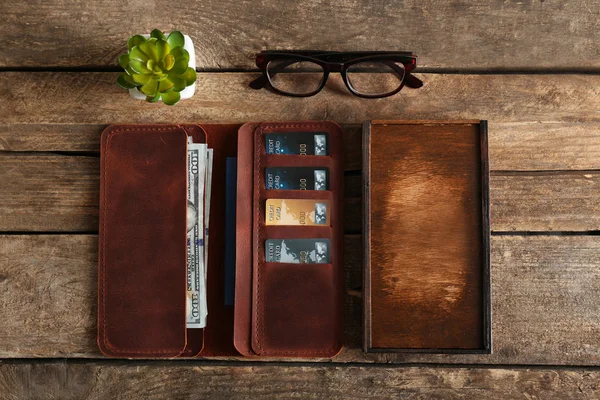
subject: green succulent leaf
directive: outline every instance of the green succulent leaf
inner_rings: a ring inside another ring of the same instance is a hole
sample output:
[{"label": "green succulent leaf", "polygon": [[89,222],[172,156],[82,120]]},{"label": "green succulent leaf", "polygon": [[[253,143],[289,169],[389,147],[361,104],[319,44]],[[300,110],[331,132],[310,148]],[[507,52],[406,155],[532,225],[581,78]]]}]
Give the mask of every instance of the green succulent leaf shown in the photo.
[{"label": "green succulent leaf", "polygon": [[185,89],[186,87],[186,81],[183,77],[179,75],[169,74],[169,80],[174,83],[174,86],[173,91],[179,92]]},{"label": "green succulent leaf", "polygon": [[160,99],[161,95],[159,94],[154,97],[147,96],[146,99],[147,102],[154,103],[158,101]]},{"label": "green succulent leaf", "polygon": [[149,83],[152,79],[154,77],[150,74],[136,74],[132,76],[134,82],[137,83],[138,87],[140,85],[145,85]]},{"label": "green succulent leaf", "polygon": [[135,35],[131,37],[130,37],[127,43],[127,47],[129,51],[130,50],[134,47],[146,41],[146,39],[144,36],[140,35]]},{"label": "green succulent leaf", "polygon": [[180,93],[175,91],[170,91],[168,92],[160,94],[163,101],[166,105],[175,105],[180,99]]},{"label": "green succulent leaf", "polygon": [[156,43],[159,40],[155,38],[150,38],[145,42],[140,44],[138,47],[143,53],[145,53],[148,59],[151,59],[156,62],[160,61],[157,48]]},{"label": "green succulent leaf", "polygon": [[189,86],[193,84],[196,81],[197,77],[196,71],[192,68],[187,68],[187,69],[183,75],[182,76],[185,80],[186,81],[186,85]]},{"label": "green succulent leaf", "polygon": [[150,74],[151,72],[147,67],[147,62],[145,62],[138,60],[131,60],[130,58],[129,66],[131,67],[135,74]]},{"label": "green succulent leaf", "polygon": [[153,29],[150,35],[153,38],[160,39],[166,41],[167,39],[162,31],[158,29]]},{"label": "green succulent leaf", "polygon": [[156,41],[156,46],[158,57],[158,61],[160,61],[164,59],[166,55],[168,55],[171,51],[171,49],[169,45],[166,41],[160,39]]},{"label": "green succulent leaf", "polygon": [[159,82],[154,80],[150,80],[147,84],[142,85],[139,89],[141,92],[147,96],[154,97],[158,94],[158,90]]},{"label": "green succulent leaf", "polygon": [[[187,51],[183,50],[184,51],[178,54],[173,54],[175,58],[174,64],[170,71],[172,71],[177,74],[181,74],[185,73],[188,67],[189,61],[189,54]],[[176,50],[178,49],[174,49],[174,51]]]},{"label": "green succulent leaf", "polygon": [[128,64],[126,68],[125,67],[125,72],[126,70],[127,74],[131,76],[136,75],[135,71],[133,71],[132,66]]},{"label": "green succulent leaf", "polygon": [[169,35],[167,39],[167,41],[169,44],[171,48],[182,47],[184,46],[185,40],[184,35],[179,31],[172,31]]},{"label": "green succulent leaf", "polygon": [[129,63],[129,55],[126,53],[122,54],[121,54],[118,59],[119,65],[124,69],[126,69]]},{"label": "green succulent leaf", "polygon": [[168,54],[163,58],[162,63],[162,65],[163,69],[168,71],[169,70],[173,67],[175,59],[172,54]]},{"label": "green succulent leaf", "polygon": [[145,52],[138,46],[135,46],[130,50],[129,55],[129,60],[137,60],[141,61],[145,63],[149,58]]},{"label": "green succulent leaf", "polygon": [[132,79],[129,75],[124,72],[119,74],[117,81],[118,86],[124,89],[132,89],[138,86]]},{"label": "green succulent leaf", "polygon": [[189,52],[182,47],[172,47],[171,45],[171,53],[175,59],[176,60],[183,58],[184,58],[189,61]]},{"label": "green succulent leaf", "polygon": [[159,82],[159,89],[158,89],[160,93],[165,93],[174,89],[174,84],[171,80],[167,79],[165,79]]}]

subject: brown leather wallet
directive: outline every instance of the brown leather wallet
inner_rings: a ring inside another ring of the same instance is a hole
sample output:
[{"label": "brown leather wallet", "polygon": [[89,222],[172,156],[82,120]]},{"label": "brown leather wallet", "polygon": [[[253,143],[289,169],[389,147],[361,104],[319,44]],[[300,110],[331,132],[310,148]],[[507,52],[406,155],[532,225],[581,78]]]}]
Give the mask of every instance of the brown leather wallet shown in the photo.
[{"label": "brown leather wallet", "polygon": [[[270,122],[226,125],[212,124],[188,125],[111,125],[103,132],[101,140],[101,171],[98,292],[98,344],[102,353],[112,357],[141,358],[214,356],[285,357],[333,357],[341,350],[343,343],[343,304],[342,243],[343,179],[342,130],[335,122]],[[208,315],[206,329],[186,329],[186,285],[187,139],[188,135],[214,149],[207,287]],[[333,204],[329,227],[265,226],[265,201],[270,198],[293,198],[327,199]],[[264,245],[266,238],[329,238],[331,264],[290,264],[265,262]],[[265,191],[265,168],[271,166],[322,166],[330,168],[330,191]],[[227,157],[237,157],[236,257],[235,298],[233,307],[225,304],[225,274],[224,255],[227,248],[233,248],[225,239],[225,167]],[[327,132],[329,140],[329,156],[267,155],[264,135],[273,132]]]}]

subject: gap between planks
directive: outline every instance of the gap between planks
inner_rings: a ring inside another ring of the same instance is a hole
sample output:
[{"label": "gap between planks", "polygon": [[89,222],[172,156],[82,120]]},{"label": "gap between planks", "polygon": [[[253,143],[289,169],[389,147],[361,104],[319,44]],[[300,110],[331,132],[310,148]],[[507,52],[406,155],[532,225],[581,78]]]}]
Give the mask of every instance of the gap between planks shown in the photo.
[{"label": "gap between planks", "polygon": [[190,366],[195,367],[205,366],[210,367],[241,367],[246,368],[250,367],[267,368],[271,367],[310,368],[316,369],[329,367],[340,368],[399,369],[430,368],[465,369],[487,369],[500,370],[504,369],[519,370],[557,370],[566,371],[580,369],[595,371],[600,371],[600,365],[581,365],[571,364],[567,365],[555,364],[475,364],[459,364],[432,362],[383,363],[369,362],[351,362],[329,361],[325,363],[321,362],[313,362],[269,360],[261,361],[251,360],[247,361],[220,359],[207,359],[203,358],[193,359],[122,359],[100,358],[0,358],[0,365],[54,365],[58,364],[77,365],[85,365],[139,367],[149,366],[178,367]]},{"label": "gap between planks", "polygon": [[[508,67],[504,68],[455,68],[433,67],[417,67],[414,73],[427,74],[468,75],[580,75],[600,75],[600,68],[590,67],[580,67],[558,68],[547,67],[543,68],[512,68]],[[92,65],[88,66],[61,67],[59,66],[16,66],[0,67],[0,73],[7,72],[78,72],[85,73],[108,72],[123,72],[123,69],[116,65]],[[196,73],[261,73],[261,70],[254,68],[225,68],[196,68]]]}]

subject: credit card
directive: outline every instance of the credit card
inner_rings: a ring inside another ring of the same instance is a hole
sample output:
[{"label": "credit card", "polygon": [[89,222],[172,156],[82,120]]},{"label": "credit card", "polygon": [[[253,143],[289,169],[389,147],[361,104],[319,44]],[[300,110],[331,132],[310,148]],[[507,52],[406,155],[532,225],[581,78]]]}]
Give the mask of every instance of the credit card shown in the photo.
[{"label": "credit card", "polygon": [[265,143],[267,154],[279,154],[302,155],[328,155],[328,134],[325,132],[290,132],[288,133],[274,133],[265,135],[266,139]]},{"label": "credit card", "polygon": [[266,225],[292,225],[307,226],[320,225],[322,226],[330,224],[329,219],[329,200],[296,199],[267,199]]},{"label": "credit card", "polygon": [[330,224],[330,212],[328,200],[299,199],[266,199],[266,225],[286,225],[309,226],[324,226]]},{"label": "credit card", "polygon": [[330,244],[329,239],[267,239],[265,247],[265,257],[267,262],[292,263],[305,263],[309,264],[324,263],[329,263],[330,258],[329,253]]},{"label": "credit card", "polygon": [[322,167],[271,167],[266,169],[266,189],[273,190],[329,190],[329,169]]}]

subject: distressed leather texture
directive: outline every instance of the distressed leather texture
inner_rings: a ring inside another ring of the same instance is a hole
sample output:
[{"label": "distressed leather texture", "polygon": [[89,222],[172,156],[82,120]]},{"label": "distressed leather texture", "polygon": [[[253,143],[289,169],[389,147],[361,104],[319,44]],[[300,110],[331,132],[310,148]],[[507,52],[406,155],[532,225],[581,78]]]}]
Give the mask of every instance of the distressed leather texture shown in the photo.
[{"label": "distressed leather texture", "polygon": [[103,354],[115,357],[174,357],[183,352],[186,345],[185,313],[186,291],[186,262],[187,136],[185,131],[178,127],[142,126],[113,126],[104,131],[101,140],[101,188],[100,203],[98,300],[98,345]]},{"label": "distressed leather texture", "polygon": [[[214,356],[283,357],[332,357],[341,350],[343,342],[343,306],[342,243],[343,177],[342,130],[337,124],[329,122],[300,122],[294,123],[206,124],[196,125],[114,125],[107,127],[101,138],[101,194],[100,198],[98,344],[103,354],[113,357],[142,358]],[[209,312],[206,329],[186,329],[186,286],[187,138],[188,134],[197,142],[205,142],[214,150],[207,290]],[[264,204],[267,198],[294,198],[329,199],[333,209],[330,227],[298,227],[264,226]],[[331,264],[310,265],[264,263],[264,241],[268,238],[292,238],[297,237],[329,238],[331,242]],[[264,191],[264,167],[277,165],[296,166],[326,166],[330,169],[331,191]],[[265,154],[264,136],[267,132],[300,131],[328,132],[330,155],[325,157],[305,156],[273,156]],[[238,157],[236,247],[225,242],[225,166],[227,157]],[[233,307],[224,305],[224,256],[226,251],[236,251],[235,303]]]},{"label": "distressed leather texture", "polygon": [[[239,130],[239,153],[252,150],[253,155],[251,161],[247,154],[238,158],[237,229],[236,295],[235,345],[239,352],[248,356],[283,357],[332,357],[341,351],[343,344],[343,289],[342,260],[343,167],[342,141],[344,133],[337,124],[328,121],[320,122],[311,122],[246,124]],[[332,208],[330,226],[265,226],[265,203],[268,198],[311,199],[328,199]],[[267,238],[329,238],[331,263],[324,265],[265,263],[264,244]],[[274,190],[265,190],[265,168],[276,166],[321,166],[329,168],[331,178],[330,191]],[[327,132],[329,139],[329,156],[287,155],[266,155],[265,135],[274,132],[300,132]]]}]

